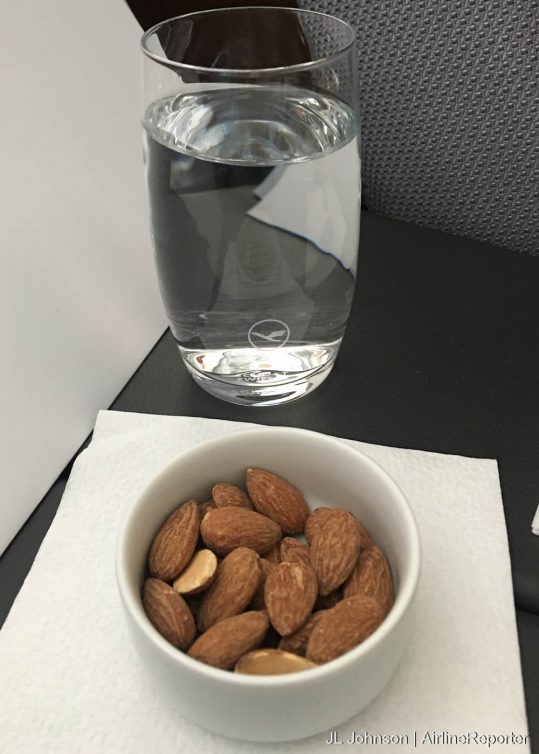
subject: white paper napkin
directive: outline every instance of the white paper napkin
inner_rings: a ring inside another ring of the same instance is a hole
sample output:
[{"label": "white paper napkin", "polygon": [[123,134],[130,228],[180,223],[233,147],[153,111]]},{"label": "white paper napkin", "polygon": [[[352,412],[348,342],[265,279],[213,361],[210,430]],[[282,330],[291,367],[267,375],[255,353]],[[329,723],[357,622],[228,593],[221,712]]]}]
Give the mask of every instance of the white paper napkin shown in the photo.
[{"label": "white paper napkin", "polygon": [[[164,697],[132,648],[124,622],[113,572],[118,522],[148,480],[183,449],[211,437],[243,428],[243,424],[213,420],[104,412],[99,415],[92,443],[76,461],[59,511],[0,635],[0,751],[5,754],[267,754],[327,752],[326,734],[288,744],[253,744],[226,739],[193,725]],[[394,678],[379,697],[356,718],[339,726],[338,737],[346,746],[350,736],[371,736],[366,748],[394,754],[421,749],[439,753],[468,751],[528,752],[526,721],[507,541],[496,462],[353,443],[390,473],[408,497],[418,520],[423,548],[423,567],[418,596],[417,624],[414,637]],[[507,742],[490,743],[479,736],[506,736]],[[469,743],[455,741],[449,736],[469,736]],[[374,743],[376,736],[387,736],[385,744]]]},{"label": "white paper napkin", "polygon": [[538,507],[534,517],[532,524],[532,533],[539,536],[539,505]]}]

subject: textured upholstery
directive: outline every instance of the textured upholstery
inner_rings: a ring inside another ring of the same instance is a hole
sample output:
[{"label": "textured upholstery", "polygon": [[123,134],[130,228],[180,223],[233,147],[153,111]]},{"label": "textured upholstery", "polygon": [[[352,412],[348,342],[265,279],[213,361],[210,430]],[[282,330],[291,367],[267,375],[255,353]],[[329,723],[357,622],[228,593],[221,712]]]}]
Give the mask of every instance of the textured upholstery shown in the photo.
[{"label": "textured upholstery", "polygon": [[357,30],[359,45],[359,78],[362,127],[363,194],[364,205],[387,215],[526,252],[539,253],[539,226],[538,109],[539,87],[538,49],[539,0],[302,0],[299,6],[336,15],[349,22]]}]

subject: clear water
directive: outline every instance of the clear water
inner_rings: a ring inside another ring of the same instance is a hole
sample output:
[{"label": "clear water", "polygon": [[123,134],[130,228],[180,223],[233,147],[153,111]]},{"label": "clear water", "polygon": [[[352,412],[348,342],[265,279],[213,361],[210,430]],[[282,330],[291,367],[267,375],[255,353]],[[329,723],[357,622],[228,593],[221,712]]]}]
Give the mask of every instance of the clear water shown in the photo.
[{"label": "clear water", "polygon": [[144,120],[146,165],[151,213],[151,225],[160,287],[170,324],[184,361],[194,378],[207,390],[230,401],[257,405],[279,403],[308,392],[328,375],[337,353],[349,314],[354,289],[360,206],[360,168],[354,117],[349,108],[340,101],[297,88],[253,86],[207,90],[158,100],[147,109]]}]

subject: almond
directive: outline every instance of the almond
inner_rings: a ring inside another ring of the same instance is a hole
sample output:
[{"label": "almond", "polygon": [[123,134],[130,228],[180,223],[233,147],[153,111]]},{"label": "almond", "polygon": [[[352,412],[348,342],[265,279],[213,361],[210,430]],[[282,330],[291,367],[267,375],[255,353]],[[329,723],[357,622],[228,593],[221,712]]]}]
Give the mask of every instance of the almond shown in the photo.
[{"label": "almond", "polygon": [[175,647],[184,650],[193,642],[196,634],[196,628],[192,614],[185,600],[169,585],[158,579],[150,578],[145,581],[143,592],[143,606],[150,621],[159,633]]},{"label": "almond", "polygon": [[200,520],[199,504],[194,500],[189,500],[171,513],[162,525],[154,539],[150,550],[148,564],[150,576],[166,581],[170,581],[176,577],[189,562],[194,552],[198,539]]},{"label": "almond", "polygon": [[246,493],[238,486],[228,483],[221,482],[215,485],[212,490],[212,497],[217,507],[237,506],[253,510],[253,506]]},{"label": "almond", "polygon": [[275,565],[277,565],[281,562],[280,551],[280,540],[271,550],[266,553],[264,557]]},{"label": "almond", "polygon": [[279,525],[284,533],[302,533],[309,512],[309,508],[301,492],[292,484],[278,475],[264,469],[254,468],[248,468],[246,475],[246,484],[249,495],[256,509],[261,513],[267,516]]},{"label": "almond", "polygon": [[276,649],[265,648],[251,651],[245,655],[236,663],[235,672],[258,675],[272,675],[283,674],[302,671],[317,667],[315,663],[297,655],[282,650]]},{"label": "almond", "polygon": [[[305,526],[305,533],[308,543],[311,544],[314,534],[322,528],[327,517],[334,509],[326,507],[318,507],[312,511],[307,520]],[[361,542],[361,548],[366,549],[374,544],[374,541],[366,528],[353,516],[359,530]]]},{"label": "almond", "polygon": [[307,541],[310,546],[316,532],[320,531],[328,514],[330,514],[333,509],[332,508],[322,507],[315,508],[309,515],[306,521],[304,530]]},{"label": "almond", "polygon": [[213,498],[209,500],[207,500],[200,505],[200,512],[201,520],[202,520],[208,511],[217,507],[213,499]]},{"label": "almond", "polygon": [[217,622],[242,612],[253,598],[261,578],[261,571],[258,564],[259,556],[254,550],[244,547],[238,547],[227,555],[218,567],[215,581],[204,594],[197,616],[197,623],[200,631],[206,631]]},{"label": "almond", "polygon": [[310,554],[312,566],[317,576],[320,594],[324,596],[338,588],[349,576],[357,561],[360,550],[360,534],[354,518],[351,513],[343,509],[333,509],[324,517],[324,526],[315,532],[311,544]]},{"label": "almond", "polygon": [[316,663],[325,663],[338,657],[357,646],[375,631],[381,623],[384,617],[382,609],[376,601],[364,595],[359,595],[342,600],[334,607],[324,613],[313,629],[307,644],[306,657]]},{"label": "almond", "polygon": [[390,611],[394,600],[394,593],[390,567],[386,557],[380,548],[375,545],[361,552],[355,567],[344,585],[343,594],[345,598],[363,594],[376,600],[380,604],[385,616]]},{"label": "almond", "polygon": [[264,593],[265,587],[265,583],[269,574],[275,569],[276,565],[262,557],[258,561],[261,573],[260,581],[251,603],[251,609],[266,609]]},{"label": "almond", "polygon": [[268,553],[281,538],[281,531],[279,526],[273,521],[260,513],[235,506],[211,509],[204,517],[200,529],[203,540],[206,546],[212,549],[218,554],[226,554],[238,547],[248,547],[261,554]]},{"label": "almond", "polygon": [[325,610],[320,610],[312,614],[305,625],[292,634],[281,639],[278,645],[279,649],[299,655],[304,656],[310,636],[315,626],[325,612]]},{"label": "almond", "polygon": [[207,589],[213,581],[217,571],[218,563],[216,555],[210,550],[206,549],[196,551],[195,553],[187,566],[173,582],[173,588],[179,593],[185,595],[194,595]]},{"label": "almond", "polygon": [[223,620],[213,626],[194,642],[189,650],[188,655],[193,658],[212,666],[224,669],[232,669],[239,659],[248,652],[257,647],[262,642],[269,626],[267,614],[262,611],[250,611]]},{"label": "almond", "polygon": [[284,637],[298,630],[308,619],[317,597],[317,579],[311,566],[303,562],[286,562],[278,565],[269,574],[266,580],[264,594],[266,606],[270,620],[275,629]]},{"label": "almond", "polygon": [[280,558],[281,562],[303,562],[310,566],[310,553],[308,545],[301,541],[290,537],[286,537],[281,540],[280,547]]}]

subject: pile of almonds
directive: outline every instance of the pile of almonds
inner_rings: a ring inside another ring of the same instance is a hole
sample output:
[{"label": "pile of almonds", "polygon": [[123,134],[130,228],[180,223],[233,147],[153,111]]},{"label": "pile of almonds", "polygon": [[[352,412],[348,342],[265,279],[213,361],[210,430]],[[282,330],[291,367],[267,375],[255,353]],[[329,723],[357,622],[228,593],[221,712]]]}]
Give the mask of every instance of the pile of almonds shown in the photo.
[{"label": "pile of almonds", "polygon": [[380,625],[393,604],[394,594],[390,568],[385,555],[354,516],[346,509],[318,507],[311,513],[301,492],[293,484],[265,469],[249,468],[246,473],[246,491],[224,481],[213,486],[211,499],[203,503],[188,500],[169,515],[155,537],[148,556],[148,577],[143,586],[143,602],[148,618],[165,639],[190,656],[215,667],[251,674],[276,674],[308,669],[337,658],[363,641]]}]

